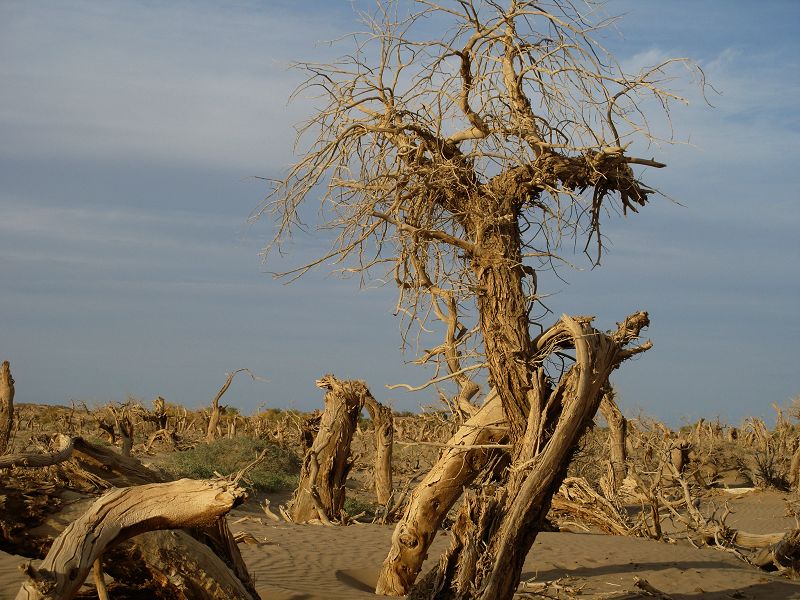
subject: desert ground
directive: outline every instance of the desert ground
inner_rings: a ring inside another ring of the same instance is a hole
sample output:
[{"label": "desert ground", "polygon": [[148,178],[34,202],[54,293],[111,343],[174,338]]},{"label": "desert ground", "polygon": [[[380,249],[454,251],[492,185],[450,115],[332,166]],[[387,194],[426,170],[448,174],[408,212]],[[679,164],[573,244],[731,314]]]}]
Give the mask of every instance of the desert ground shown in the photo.
[{"label": "desert ground", "polygon": [[[797,527],[790,461],[798,439],[791,414],[781,412],[773,430],[754,418],[736,428],[705,420],[674,432],[653,420],[628,421],[628,475],[614,493],[607,482],[610,435],[602,419],[583,439],[550,513],[550,530],[541,532],[525,560],[517,598],[800,598],[793,563],[755,565],[768,549],[743,545],[722,532],[745,532],[752,536],[788,533]],[[271,409],[246,418],[230,407],[220,413],[210,444],[207,440],[211,409],[193,411],[164,403],[156,411],[131,398],[126,402],[96,407],[17,405],[12,442],[6,457],[48,454],[55,434],[79,437],[94,447],[120,454],[126,443],[131,457],[167,481],[182,477],[204,478],[229,475],[266,447],[273,454],[241,479],[248,498],[225,516],[259,596],[266,600],[353,599],[375,597],[374,588],[408,495],[436,461],[458,424],[445,411],[395,415],[392,463],[394,494],[384,507],[375,502],[375,445],[371,419],[360,415],[350,449],[353,465],[346,483],[345,515],[331,524],[291,522],[291,501],[309,443],[308,424],[319,423],[319,416]],[[39,468],[19,463],[1,470],[0,598],[15,598],[26,577],[19,565],[38,567],[57,535],[109,487],[80,453],[65,462]],[[165,587],[155,596],[153,582],[118,581],[106,570],[109,598],[172,597]],[[430,547],[421,575],[434,566],[449,543],[457,502]],[[94,579],[89,575],[75,597],[99,598]],[[683,455],[678,473],[657,453],[660,447],[664,457]],[[478,480],[471,488],[474,494],[487,482]],[[153,414],[159,411],[167,418],[157,424]],[[219,446],[221,455],[202,453]]]}]

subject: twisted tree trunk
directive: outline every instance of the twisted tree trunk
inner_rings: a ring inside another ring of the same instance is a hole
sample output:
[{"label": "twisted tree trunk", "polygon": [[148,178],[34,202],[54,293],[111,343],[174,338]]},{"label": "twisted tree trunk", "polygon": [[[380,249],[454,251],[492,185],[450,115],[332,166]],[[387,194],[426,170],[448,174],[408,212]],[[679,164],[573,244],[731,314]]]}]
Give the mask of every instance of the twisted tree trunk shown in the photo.
[{"label": "twisted tree trunk", "polygon": [[15,392],[14,381],[10,371],[10,365],[8,361],[4,361],[0,367],[0,455],[5,454],[8,449],[11,433],[13,429],[14,415],[13,401]]},{"label": "twisted tree trunk", "polygon": [[[533,369],[531,393],[533,399],[524,432],[513,450],[513,460],[505,484],[465,504],[459,517],[461,537],[456,539],[437,567],[425,576],[410,593],[411,598],[506,600],[512,597],[518,584],[523,561],[544,523],[552,498],[562,483],[573,451],[597,410],[610,373],[625,359],[650,347],[650,342],[631,348],[625,348],[649,322],[646,313],[636,313],[625,320],[613,334],[605,334],[591,327],[591,318],[566,316],[534,341],[536,364],[543,364],[549,354],[575,349],[575,362],[554,386],[548,384],[543,367]],[[535,406],[544,406],[540,413],[535,412]]]},{"label": "twisted tree trunk", "polygon": [[498,449],[490,447],[500,445],[507,436],[507,427],[501,402],[497,393],[492,391],[478,412],[465,422],[448,442],[439,460],[412,493],[404,512],[393,533],[391,549],[383,564],[376,588],[377,595],[400,596],[406,594],[415,581],[443,519],[466,488],[497,453]]},{"label": "twisted tree trunk", "polygon": [[[200,481],[183,479],[175,482],[145,485],[111,490],[99,498],[86,513],[67,527],[54,542],[47,556],[38,568],[27,565],[24,570],[27,577],[16,596],[17,600],[69,600],[74,597],[97,559],[109,548],[140,533],[153,530],[203,526],[220,518],[245,498],[245,491],[226,481]],[[248,594],[242,598],[253,598]]]}]

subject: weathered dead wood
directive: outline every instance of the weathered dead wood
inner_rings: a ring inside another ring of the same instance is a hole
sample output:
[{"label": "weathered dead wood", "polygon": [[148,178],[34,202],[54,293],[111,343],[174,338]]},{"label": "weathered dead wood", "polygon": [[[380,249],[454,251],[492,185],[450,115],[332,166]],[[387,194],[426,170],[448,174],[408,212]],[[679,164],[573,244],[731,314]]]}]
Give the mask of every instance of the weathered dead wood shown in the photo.
[{"label": "weathered dead wood", "polygon": [[[251,600],[260,597],[248,589],[230,568],[220,561],[212,549],[181,530],[149,531],[134,538],[125,558],[129,561],[141,561],[146,572],[159,586],[169,590],[171,598],[178,600]],[[114,568],[107,567],[108,571],[114,576]]]},{"label": "weathered dead wood", "polygon": [[[102,480],[110,485],[119,487],[164,481],[162,477],[142,464],[135,458],[119,454],[110,449],[92,444],[82,438],[59,435],[57,441],[60,449],[53,453],[45,454],[22,453],[0,457],[0,468],[19,467],[26,467],[30,468],[50,466],[63,463],[71,459],[75,461],[77,470],[93,475],[92,481]],[[81,472],[75,472],[79,477]]]},{"label": "weathered dead wood", "polygon": [[[610,374],[622,361],[651,347],[650,342],[626,348],[649,323],[647,313],[639,312],[629,316],[613,333],[602,333],[591,326],[592,318],[563,316],[554,326],[541,334],[535,342],[541,362],[552,352],[571,347],[575,349],[575,362],[552,388],[544,383],[544,372],[539,371],[537,388],[532,391],[532,406],[544,406],[542,413],[530,409],[525,430],[514,453],[507,482],[492,493],[489,488],[477,501],[482,505],[477,509],[465,504],[462,514],[467,519],[478,519],[476,530],[481,542],[476,553],[463,545],[451,546],[452,556],[445,555],[434,573],[426,575],[420,585],[425,586],[433,579],[441,582],[426,598],[455,598],[489,600],[511,599],[519,582],[522,564],[539,532],[543,529],[552,498],[565,478],[567,465],[578,441],[595,415]],[[475,573],[467,586],[455,575],[464,572]],[[535,397],[539,393],[546,401]]]},{"label": "weathered dead wood", "polygon": [[786,572],[793,579],[800,576],[800,529],[795,529],[788,532],[778,540],[755,555],[751,560],[753,564],[765,570],[772,571],[777,570]]},{"label": "weathered dead wood", "polygon": [[609,459],[611,464],[613,476],[612,487],[616,491],[622,483],[627,473],[626,461],[627,457],[626,447],[627,427],[627,420],[624,416],[615,402],[613,389],[609,388],[605,393],[600,403],[599,410],[607,422],[609,429]]},{"label": "weathered dead wood", "polygon": [[467,420],[449,441],[439,460],[413,491],[404,512],[393,533],[391,549],[383,564],[376,588],[376,594],[397,596],[406,594],[416,578],[427,555],[428,550],[445,516],[462,493],[465,486],[469,485],[486,465],[498,449],[485,446],[499,444],[507,435],[502,404],[497,393],[493,390],[477,413]]},{"label": "weathered dead wood", "polygon": [[4,361],[0,367],[0,455],[5,454],[8,449],[14,421],[14,410],[13,401],[15,393],[14,380],[11,374],[9,361]]},{"label": "weathered dead wood", "polygon": [[234,378],[238,373],[245,372],[255,381],[256,377],[248,368],[239,369],[227,374],[226,380],[212,401],[211,410],[206,436],[206,442],[212,442],[216,438],[218,425],[222,414],[224,410],[219,404],[219,400],[227,391],[232,383]]},{"label": "weathered dead wood", "polygon": [[310,450],[319,431],[322,415],[322,414],[319,410],[315,410],[311,414],[304,417],[299,425],[300,431],[300,437],[302,442],[304,454]]},{"label": "weathered dead wood", "polygon": [[245,498],[245,491],[225,480],[203,481],[183,479],[178,481],[111,490],[99,498],[84,515],[69,525],[54,542],[47,556],[39,567],[35,568],[28,564],[22,568],[27,577],[16,596],[17,600],[45,599],[70,600],[80,587],[97,559],[108,548],[145,531],[206,526],[224,515]]},{"label": "weathered dead wood", "polygon": [[369,413],[373,423],[376,453],[373,473],[377,503],[385,506],[392,495],[392,459],[394,430],[393,425],[393,414],[390,407],[380,404],[371,394],[365,397],[364,403]]},{"label": "weathered dead wood", "polygon": [[346,478],[352,466],[350,455],[350,446],[356,428],[357,420],[369,391],[363,382],[354,380],[340,381],[332,375],[326,375],[315,382],[318,387],[327,390],[325,397],[325,409],[321,418],[319,432],[305,457],[300,476],[300,481],[291,503],[290,514],[294,522],[308,522],[317,518],[330,521],[338,520],[344,504]]},{"label": "weathered dead wood", "polygon": [[787,478],[791,489],[796,490],[800,487],[800,443],[797,448],[793,453]]},{"label": "weathered dead wood", "polygon": [[630,535],[633,530],[633,526],[623,509],[595,492],[585,479],[574,477],[567,477],[552,500],[551,507],[554,511],[566,513],[579,522],[596,526],[606,533],[614,535]]}]

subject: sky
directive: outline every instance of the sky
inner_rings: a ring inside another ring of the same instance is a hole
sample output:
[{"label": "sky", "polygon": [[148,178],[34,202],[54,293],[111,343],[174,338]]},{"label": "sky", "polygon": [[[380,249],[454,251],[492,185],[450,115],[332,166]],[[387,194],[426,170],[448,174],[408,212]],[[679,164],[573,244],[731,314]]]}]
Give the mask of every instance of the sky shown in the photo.
[{"label": "sky", "polygon": [[[394,288],[337,277],[324,267],[287,286],[267,273],[300,262],[326,247],[320,236],[301,236],[278,263],[264,264],[259,253],[273,232],[270,221],[247,222],[268,191],[260,177],[278,177],[293,160],[294,125],[310,115],[310,103],[288,100],[301,75],[289,68],[293,60],[329,60],[349,51],[348,40],[326,43],[360,28],[350,1],[26,1],[2,0],[0,12],[0,360],[10,360],[18,402],[97,403],[134,397],[146,403],[157,395],[192,408],[208,404],[231,370],[248,367],[259,379],[237,378],[222,401],[249,413],[266,406],[310,410],[321,405],[322,394],[312,382],[324,373],[366,380],[376,397],[402,411],[437,404],[434,391],[412,394],[385,388],[390,383],[422,384],[426,375],[410,363],[415,355],[402,351]],[[621,17],[606,44],[624,65],[633,66],[667,56],[691,57],[702,67],[710,84],[708,103],[687,83],[688,106],[674,109],[671,122],[680,144],[647,149],[669,168],[647,174],[647,181],[665,193],[635,215],[613,219],[603,227],[609,244],[602,266],[565,272],[539,283],[554,313],[595,314],[599,328],[608,329],[635,309],[650,311],[653,349],[626,364],[612,376],[622,408],[628,415],[649,414],[674,425],[704,417],[736,423],[748,415],[770,417],[773,403],[784,406],[800,393],[800,209],[797,168],[800,84],[800,3],[790,0],[761,3],[727,0],[654,2],[610,0],[605,11]]]}]

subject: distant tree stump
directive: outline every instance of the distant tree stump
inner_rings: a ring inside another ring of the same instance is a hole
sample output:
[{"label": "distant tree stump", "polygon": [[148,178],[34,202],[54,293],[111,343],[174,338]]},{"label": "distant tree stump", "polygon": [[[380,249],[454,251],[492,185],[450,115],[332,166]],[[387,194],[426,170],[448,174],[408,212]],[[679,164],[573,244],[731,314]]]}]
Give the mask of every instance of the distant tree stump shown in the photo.
[{"label": "distant tree stump", "polygon": [[0,455],[7,452],[13,427],[14,415],[13,401],[15,392],[14,381],[10,371],[10,365],[8,361],[4,361],[0,367]]},{"label": "distant tree stump", "polygon": [[392,410],[387,406],[380,404],[368,391],[365,400],[365,405],[373,422],[376,452],[374,467],[374,479],[377,503],[385,506],[388,503],[392,493],[392,462],[393,440],[394,431]]}]

